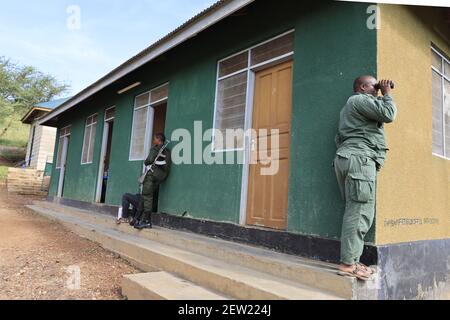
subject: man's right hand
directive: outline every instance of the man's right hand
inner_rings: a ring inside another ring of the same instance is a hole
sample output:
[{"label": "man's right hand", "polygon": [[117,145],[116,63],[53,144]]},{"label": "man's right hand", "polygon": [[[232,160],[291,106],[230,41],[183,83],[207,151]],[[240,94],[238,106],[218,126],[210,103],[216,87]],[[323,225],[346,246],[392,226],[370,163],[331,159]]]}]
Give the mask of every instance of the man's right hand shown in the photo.
[{"label": "man's right hand", "polygon": [[379,83],[380,89],[383,96],[388,95],[389,95],[392,89],[391,88],[392,81],[390,80],[381,80]]}]

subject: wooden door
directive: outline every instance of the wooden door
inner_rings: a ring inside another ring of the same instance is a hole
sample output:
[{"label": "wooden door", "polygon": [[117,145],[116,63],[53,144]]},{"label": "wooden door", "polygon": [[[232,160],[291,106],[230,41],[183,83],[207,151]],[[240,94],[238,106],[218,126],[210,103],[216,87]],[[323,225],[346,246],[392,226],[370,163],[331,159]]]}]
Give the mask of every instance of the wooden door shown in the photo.
[{"label": "wooden door", "polygon": [[[292,82],[293,62],[289,61],[256,73],[255,84],[253,114],[253,129],[260,133],[252,137],[252,161],[250,165],[247,206],[247,224],[280,230],[286,230],[287,226],[289,179],[290,165],[290,144],[292,101]],[[268,175],[262,175],[262,169],[270,167],[267,163],[268,159],[273,162],[278,160],[278,170],[276,174]],[[273,146],[271,142],[272,138],[270,134],[272,129],[279,129],[279,147]],[[259,129],[267,129],[269,135],[266,139]],[[274,151],[278,151],[277,158]]]}]

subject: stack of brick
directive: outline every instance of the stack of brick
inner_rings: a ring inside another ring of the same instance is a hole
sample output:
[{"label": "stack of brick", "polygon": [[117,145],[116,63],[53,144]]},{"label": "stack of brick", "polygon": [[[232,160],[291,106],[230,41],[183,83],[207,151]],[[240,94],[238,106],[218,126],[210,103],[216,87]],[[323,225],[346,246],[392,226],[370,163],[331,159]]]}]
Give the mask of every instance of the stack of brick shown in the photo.
[{"label": "stack of brick", "polygon": [[48,194],[48,190],[50,178],[48,177],[44,177],[44,172],[31,169],[26,169],[10,168],[8,172],[7,182],[7,186],[8,192],[16,193],[23,195],[32,195],[45,196]]}]

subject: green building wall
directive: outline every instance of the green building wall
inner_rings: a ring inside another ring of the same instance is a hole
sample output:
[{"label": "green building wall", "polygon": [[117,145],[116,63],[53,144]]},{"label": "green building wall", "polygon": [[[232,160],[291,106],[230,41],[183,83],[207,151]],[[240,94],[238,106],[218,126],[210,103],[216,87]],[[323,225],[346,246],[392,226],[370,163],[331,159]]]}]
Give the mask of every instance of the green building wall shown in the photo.
[{"label": "green building wall", "polygon": [[[369,16],[366,12],[368,4],[331,2],[269,1],[256,1],[239,14],[228,18],[137,71],[127,79],[144,82],[141,86],[120,97],[116,92],[120,86],[106,90],[90,101],[80,104],[60,120],[59,128],[72,123],[72,134],[69,148],[64,198],[85,201],[94,201],[103,131],[103,115],[106,108],[116,105],[116,115],[113,136],[110,171],[106,203],[119,206],[123,192],[138,193],[137,180],[143,163],[128,161],[132,126],[134,96],[169,81],[169,97],[166,124],[166,133],[169,138],[174,129],[184,128],[193,133],[194,121],[202,121],[204,130],[213,128],[215,90],[218,60],[291,29],[295,29],[295,52],[294,61],[291,170],[289,200],[288,231],[292,232],[331,238],[339,237],[344,206],[339,194],[332,166],[335,151],[334,138],[337,129],[339,113],[352,91],[352,84],[355,77],[361,74],[376,74],[376,30],[369,30],[366,25]],[[182,165],[173,167],[170,177],[160,189],[159,210],[171,214],[180,215],[186,212],[193,217],[235,223],[239,223],[242,170],[242,165]],[[86,118],[95,112],[99,112],[93,165],[81,166],[81,153]],[[50,190],[50,195],[56,195],[59,170],[54,169]]]}]

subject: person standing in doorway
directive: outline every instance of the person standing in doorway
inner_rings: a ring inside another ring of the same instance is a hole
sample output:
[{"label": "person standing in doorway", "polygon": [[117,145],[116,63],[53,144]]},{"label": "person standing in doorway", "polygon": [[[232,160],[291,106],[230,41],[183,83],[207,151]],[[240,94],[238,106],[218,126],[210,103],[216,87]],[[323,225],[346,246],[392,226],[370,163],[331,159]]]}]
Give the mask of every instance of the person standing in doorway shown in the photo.
[{"label": "person standing in doorway", "polygon": [[[384,128],[385,123],[391,123],[395,120],[397,113],[397,108],[390,94],[395,84],[389,80],[383,80],[379,82],[372,76],[361,76],[354,81],[354,94],[349,99],[340,114],[339,130],[336,138],[337,152],[334,162],[334,166],[340,191],[345,203],[345,210],[341,238],[341,263],[338,273],[343,276],[349,276],[364,280],[370,280],[375,270],[364,265],[360,261],[364,247],[364,240],[374,221],[376,204],[376,183],[377,173],[383,167],[388,149],[385,137]],[[381,89],[382,96],[377,95]]]},{"label": "person standing in doorway", "polygon": [[171,154],[169,149],[167,149],[166,138],[163,133],[157,133],[153,139],[153,146],[145,163],[145,164],[149,169],[144,179],[142,193],[142,198],[143,210],[139,211],[135,218],[134,227],[139,230],[144,229],[152,228],[152,223],[151,219],[154,202],[154,195],[161,183],[162,183],[168,178],[170,171],[172,161],[171,160]]}]

